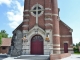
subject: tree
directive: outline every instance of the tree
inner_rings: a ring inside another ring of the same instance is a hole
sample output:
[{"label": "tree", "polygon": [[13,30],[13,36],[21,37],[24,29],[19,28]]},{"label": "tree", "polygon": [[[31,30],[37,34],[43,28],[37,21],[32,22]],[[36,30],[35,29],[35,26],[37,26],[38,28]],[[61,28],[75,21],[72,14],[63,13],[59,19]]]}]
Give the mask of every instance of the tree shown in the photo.
[{"label": "tree", "polygon": [[1,38],[2,40],[2,36],[0,34],[0,46],[2,42]]},{"label": "tree", "polygon": [[75,44],[72,45],[75,46]]},{"label": "tree", "polygon": [[1,30],[0,33],[0,46],[2,42],[2,40],[1,42],[2,38],[8,38],[8,35],[5,30]]},{"label": "tree", "polygon": [[78,44],[80,47],[80,42]]},{"label": "tree", "polygon": [[2,38],[8,38],[8,35],[5,30],[1,30],[0,34],[2,35]]}]

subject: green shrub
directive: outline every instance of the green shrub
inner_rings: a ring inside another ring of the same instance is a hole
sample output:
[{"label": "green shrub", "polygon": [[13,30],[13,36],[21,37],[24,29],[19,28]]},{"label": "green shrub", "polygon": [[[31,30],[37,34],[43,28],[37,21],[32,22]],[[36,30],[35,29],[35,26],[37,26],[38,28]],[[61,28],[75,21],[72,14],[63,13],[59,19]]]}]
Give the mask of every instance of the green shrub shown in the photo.
[{"label": "green shrub", "polygon": [[74,53],[79,53],[79,49],[77,48],[72,49],[74,50]]},{"label": "green shrub", "polygon": [[0,46],[2,42],[2,39],[1,41],[2,37],[0,37]]}]

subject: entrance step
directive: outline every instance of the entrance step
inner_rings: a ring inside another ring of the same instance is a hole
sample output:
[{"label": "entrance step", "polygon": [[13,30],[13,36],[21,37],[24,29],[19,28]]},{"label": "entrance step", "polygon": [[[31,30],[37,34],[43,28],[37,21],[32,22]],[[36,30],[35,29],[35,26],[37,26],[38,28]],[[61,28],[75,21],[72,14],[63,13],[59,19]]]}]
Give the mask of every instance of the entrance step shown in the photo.
[{"label": "entrance step", "polygon": [[50,60],[50,56],[48,55],[22,55],[15,58],[16,59],[20,59],[33,60]]}]

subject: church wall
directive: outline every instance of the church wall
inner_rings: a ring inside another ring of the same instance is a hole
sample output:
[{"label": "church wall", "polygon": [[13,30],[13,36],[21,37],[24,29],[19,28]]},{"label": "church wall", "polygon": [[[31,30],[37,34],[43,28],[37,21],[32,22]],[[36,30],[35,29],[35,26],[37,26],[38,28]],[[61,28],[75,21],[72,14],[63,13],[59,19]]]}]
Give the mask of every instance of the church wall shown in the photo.
[{"label": "church wall", "polygon": [[[44,48],[44,52],[45,56],[46,54],[50,55],[48,54],[52,53],[53,49],[52,38],[52,31],[50,30],[46,30],[46,32],[48,32],[50,35],[49,40],[50,38],[50,42],[45,41],[46,35],[46,34],[47,33],[43,32],[40,30],[39,29],[38,34],[42,36],[44,41],[43,42]],[[33,30],[29,32],[26,38],[28,39],[28,42],[24,41],[23,42],[23,49],[22,47],[23,50],[22,54],[25,55],[26,54],[30,54],[31,46],[31,38],[36,35],[34,29],[31,29]]]},{"label": "church wall", "polygon": [[64,51],[64,43],[68,43],[68,52],[73,53],[73,45],[72,36],[72,32],[70,32],[70,30],[65,24],[60,21],[60,46],[62,54]]},{"label": "church wall", "polygon": [[60,21],[59,20],[60,24],[59,22],[60,31],[60,35],[72,35],[72,32],[70,32],[70,28]]},{"label": "church wall", "polygon": [[[26,7],[26,9],[32,10],[32,9],[36,3],[37,4],[36,2],[38,2],[38,4],[42,5],[44,10],[45,9],[45,12],[44,11],[42,15],[38,17],[38,21],[39,23],[38,24],[39,27],[42,28],[43,30],[46,30],[45,28],[45,23],[48,24],[47,29],[51,29],[53,27],[49,24],[48,23],[52,23],[52,19],[51,19],[51,8],[50,8],[50,4],[49,3],[50,1],[45,1],[46,3],[44,4],[44,1],[43,0],[35,0],[35,1],[32,0],[30,0],[30,9]],[[47,42],[45,41],[46,33],[42,34],[40,31],[38,32],[44,38],[44,54],[49,54],[51,50],[53,50],[53,45],[52,45],[52,32],[50,32],[49,30],[47,30],[47,33],[49,31],[49,34],[50,34],[50,42]],[[36,35],[34,30],[28,34],[27,39],[28,39],[28,42],[26,42],[25,41],[23,42],[23,48],[22,49],[23,49],[23,54],[30,54],[30,43],[31,43],[31,39],[34,35]],[[36,18],[35,15],[32,15],[32,13],[29,12],[29,16],[30,18],[29,18],[29,30],[31,30],[32,28],[35,27],[35,24],[36,24]],[[45,16],[45,15],[49,14],[49,16]],[[28,14],[28,13],[24,13],[24,14]],[[45,4],[46,6],[44,6]],[[26,32],[27,34],[28,32]],[[27,49],[27,47],[29,48]],[[46,21],[43,21],[46,20]],[[35,1],[37,1],[35,2]],[[47,12],[45,13],[45,12]],[[24,17],[26,19],[25,17]],[[26,45],[26,44],[28,44]],[[27,50],[25,51],[25,50]],[[46,4],[47,4],[47,5]],[[50,17],[49,16],[50,16]],[[26,52],[26,53],[25,53]]]},{"label": "church wall", "polygon": [[57,0],[51,0],[52,6],[52,13],[53,25],[53,53],[56,54],[60,54],[60,37],[59,30],[59,26],[58,13],[58,7]]},{"label": "church wall", "polygon": [[11,48],[10,54],[12,55],[10,56],[18,56],[22,54],[22,32],[19,30],[15,30],[13,33],[12,41],[11,45],[10,49]]},{"label": "church wall", "polygon": [[61,37],[61,48],[65,46],[62,44],[67,43],[68,43],[68,47],[72,48],[71,44],[72,46],[72,40],[71,42],[72,38],[73,37]]},{"label": "church wall", "polygon": [[[21,52],[23,55],[29,55],[31,51],[31,38],[36,35],[38,34],[42,36],[44,41],[43,40],[44,50],[44,55],[48,55],[47,54],[49,55],[50,53],[55,54],[60,54],[60,52],[63,53],[64,51],[64,43],[68,43],[68,48],[69,52],[72,52],[72,32],[70,32],[70,28],[67,27],[63,22],[58,20],[58,11],[57,0],[33,0],[35,1],[31,0],[25,0],[24,8],[23,17],[23,23],[19,26],[21,27],[19,27],[15,30],[16,36],[13,37],[16,39],[13,39],[14,47],[13,45],[14,51],[12,48],[12,54],[15,55],[20,55]],[[44,10],[41,14],[43,15],[39,15],[39,18],[37,15],[33,14],[30,10],[34,10],[32,8],[38,3],[39,5],[37,6],[41,6],[42,10],[43,8]],[[45,39],[48,32],[49,34],[49,36],[50,42],[45,41]],[[22,40],[22,39],[25,35],[27,40]],[[38,21],[38,24],[37,26],[36,21]],[[38,20],[36,18],[38,17]],[[16,53],[20,52],[19,53],[19,54]]]},{"label": "church wall", "polygon": [[[34,16],[30,13],[29,29],[31,29],[36,24],[36,16]],[[42,5],[44,7],[44,3],[43,0],[36,0],[33,2],[33,0],[30,1],[30,11],[34,7],[35,4],[37,4],[36,2],[38,2],[38,4]],[[39,18],[38,18],[38,22],[40,22],[38,24],[42,29],[44,29],[44,11],[41,16],[39,16]],[[37,1],[35,2],[35,1]]]}]

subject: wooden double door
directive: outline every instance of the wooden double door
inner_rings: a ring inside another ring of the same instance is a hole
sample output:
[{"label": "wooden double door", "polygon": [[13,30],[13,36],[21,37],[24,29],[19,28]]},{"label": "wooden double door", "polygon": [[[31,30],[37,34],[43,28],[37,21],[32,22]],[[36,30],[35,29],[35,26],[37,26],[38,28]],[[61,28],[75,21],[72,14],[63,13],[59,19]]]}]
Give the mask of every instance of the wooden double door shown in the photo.
[{"label": "wooden double door", "polygon": [[44,51],[43,44],[43,40],[42,36],[38,35],[36,35],[32,37],[31,42],[31,54],[34,55],[43,55]]}]

